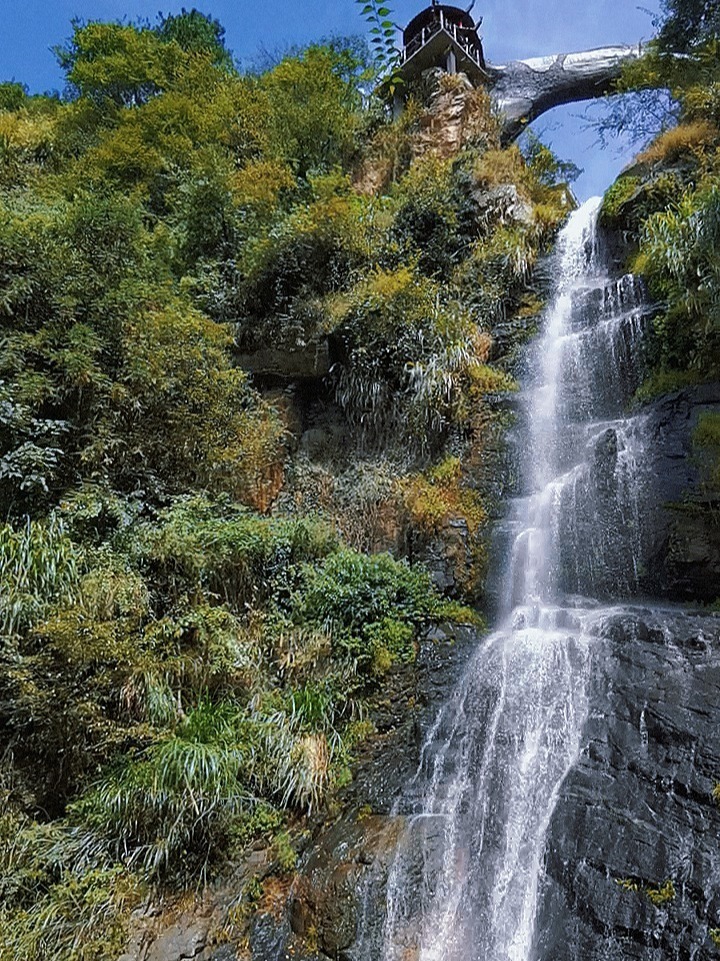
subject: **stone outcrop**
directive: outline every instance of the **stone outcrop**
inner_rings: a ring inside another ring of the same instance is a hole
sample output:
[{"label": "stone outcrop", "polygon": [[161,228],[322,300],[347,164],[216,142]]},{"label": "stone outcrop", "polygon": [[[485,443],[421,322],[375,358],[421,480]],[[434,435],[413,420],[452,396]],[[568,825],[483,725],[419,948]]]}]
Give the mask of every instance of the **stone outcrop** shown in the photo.
[{"label": "stone outcrop", "polygon": [[326,376],[330,369],[330,352],[327,338],[322,338],[308,343],[280,344],[262,347],[254,351],[236,351],[235,358],[237,364],[246,371],[260,377],[277,379],[283,381],[315,380]]},{"label": "stone outcrop", "polygon": [[644,583],[650,593],[678,601],[715,602],[720,596],[720,506],[704,486],[693,446],[693,432],[703,411],[720,413],[720,383],[711,383],[674,392],[649,405],[645,412],[649,454],[648,513],[653,518]]},{"label": "stone outcrop", "polygon": [[438,69],[432,69],[424,76],[426,110],[420,119],[420,128],[412,142],[413,157],[420,157],[430,153],[445,159],[456,156],[464,147],[473,142],[485,132],[487,111],[482,108],[483,101],[487,104],[487,95],[481,90],[476,90],[464,74],[449,75]]},{"label": "stone outcrop", "polygon": [[595,680],[581,758],[566,780],[549,829],[534,957],[547,961],[661,961],[716,958],[718,950],[709,933],[720,926],[720,809],[712,794],[720,775],[720,729],[717,724],[717,708],[720,698],[720,619],[648,610],[626,610],[609,616],[595,644]]},{"label": "stone outcrop", "polygon": [[510,142],[519,136],[528,124],[545,112],[559,105],[596,98],[606,94],[620,74],[624,62],[642,55],[640,46],[615,46],[582,52],[553,55],[511,62],[505,65],[488,65],[491,97],[502,117],[502,134],[504,142]]},{"label": "stone outcrop", "polygon": [[[130,940],[118,961],[236,961],[241,957],[247,926],[245,915],[250,912],[241,905],[248,904],[245,893],[254,881],[261,882],[272,874],[274,866],[268,850],[254,850],[224,883],[208,886],[204,891],[165,901],[158,896],[157,901],[151,899],[132,915]],[[287,886],[279,892],[270,887],[263,903],[269,914],[275,912],[278,900],[282,911],[287,899]]]},{"label": "stone outcrop", "polygon": [[290,921],[293,935],[305,943],[314,939],[319,953],[331,958],[344,957],[369,933],[368,927],[382,925],[382,913],[375,902],[370,912],[357,893],[365,888],[372,890],[371,878],[386,876],[391,867],[402,826],[402,817],[367,815],[360,813],[354,821],[340,821],[321,837],[294,888],[290,910]]}]

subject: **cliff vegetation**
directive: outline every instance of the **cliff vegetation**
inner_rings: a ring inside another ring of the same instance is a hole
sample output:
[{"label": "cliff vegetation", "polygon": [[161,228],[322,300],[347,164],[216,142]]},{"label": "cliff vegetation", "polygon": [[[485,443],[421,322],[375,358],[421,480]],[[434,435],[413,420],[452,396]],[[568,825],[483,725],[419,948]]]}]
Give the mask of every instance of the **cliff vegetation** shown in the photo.
[{"label": "cliff vegetation", "polygon": [[363,42],[332,40],[289,54],[259,73],[239,71],[219,23],[193,10],[147,23],[74,22],[70,39],[55,50],[68,82],[64,95],[34,95],[16,81],[0,87],[0,959],[102,960],[122,953],[131,912],[153,892],[191,890],[220,875],[253,844],[267,847],[278,875],[291,873],[304,818],[333,809],[395,672],[414,660],[418,640],[432,624],[479,620],[463,603],[480,600],[487,563],[485,535],[498,493],[496,472],[515,348],[533,331],[543,292],[534,270],[572,203],[562,166],[542,144],[502,149],[487,96],[455,78],[433,76],[395,122],[373,91],[377,75]]},{"label": "cliff vegetation", "polygon": [[655,324],[651,377],[639,393],[642,400],[688,383],[717,379],[720,372],[720,158],[720,15],[715,4],[692,0],[666,0],[658,34],[641,59],[626,66],[617,90],[624,95],[607,121],[612,129],[624,131],[648,141],[634,164],[616,182],[605,197],[603,212],[606,224],[624,231],[633,251],[629,266],[647,279],[650,291],[663,308]]}]

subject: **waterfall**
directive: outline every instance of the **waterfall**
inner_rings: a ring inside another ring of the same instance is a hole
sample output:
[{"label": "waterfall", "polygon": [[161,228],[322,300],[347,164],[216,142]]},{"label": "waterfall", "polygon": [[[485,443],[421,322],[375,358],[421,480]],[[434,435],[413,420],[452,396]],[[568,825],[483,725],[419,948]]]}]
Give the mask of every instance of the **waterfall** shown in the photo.
[{"label": "waterfall", "polygon": [[638,591],[643,556],[642,469],[642,419],[626,420],[622,413],[639,380],[642,337],[649,315],[636,279],[608,277],[595,228],[600,201],[595,198],[573,214],[560,237],[556,257],[556,293],[531,356],[521,398],[520,451],[522,491],[512,505],[499,628],[479,648],[467,668],[464,678],[436,719],[424,744],[417,773],[396,806],[406,825],[388,878],[383,961],[531,961],[546,834],[563,782],[580,755],[588,707],[594,627],[602,612],[601,602],[625,597]]}]

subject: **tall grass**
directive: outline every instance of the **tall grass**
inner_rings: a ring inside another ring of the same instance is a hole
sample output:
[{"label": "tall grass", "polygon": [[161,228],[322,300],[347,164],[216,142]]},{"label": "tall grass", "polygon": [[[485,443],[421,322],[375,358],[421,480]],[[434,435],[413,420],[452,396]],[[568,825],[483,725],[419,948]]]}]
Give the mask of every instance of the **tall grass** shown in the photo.
[{"label": "tall grass", "polygon": [[97,862],[89,863],[81,856],[78,839],[64,824],[37,824],[25,817],[6,812],[0,816],[0,961],[54,961],[61,958],[65,961],[103,961],[120,953],[125,943],[127,913],[140,899],[139,883],[120,867]]},{"label": "tall grass", "polygon": [[236,734],[238,718],[232,706],[204,704],[190,714],[177,733],[154,745],[143,755],[127,762],[103,780],[73,808],[73,817],[87,829],[86,848],[94,856],[108,849],[113,856],[138,869],[148,878],[157,878],[181,871],[203,870],[217,845],[225,839],[231,818],[254,805],[254,798],[244,785],[242,775],[246,762],[245,751]]},{"label": "tall grass", "polygon": [[21,529],[8,524],[0,526],[0,635],[16,635],[27,629],[42,616],[52,602],[62,598],[70,598],[77,585],[80,571],[80,556],[77,548],[65,533],[62,522],[53,516],[46,522],[28,520]]}]

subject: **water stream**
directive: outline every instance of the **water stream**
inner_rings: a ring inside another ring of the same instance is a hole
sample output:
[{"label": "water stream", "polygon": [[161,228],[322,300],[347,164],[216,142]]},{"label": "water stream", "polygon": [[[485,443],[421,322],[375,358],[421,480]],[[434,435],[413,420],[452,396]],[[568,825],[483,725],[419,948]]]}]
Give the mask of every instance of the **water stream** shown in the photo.
[{"label": "water stream", "polygon": [[416,775],[398,803],[397,812],[405,816],[405,829],[389,875],[382,955],[385,961],[531,961],[546,834],[564,779],[580,755],[588,709],[593,639],[606,605],[636,593],[643,565],[643,419],[625,419],[623,409],[639,381],[641,346],[648,315],[641,288],[633,278],[611,279],[605,267],[595,228],[599,201],[591,200],[572,215],[559,240],[556,262],[556,295],[530,357],[521,399],[520,437],[521,491],[510,510],[508,545],[498,630],[479,647],[461,682],[429,731]]}]

